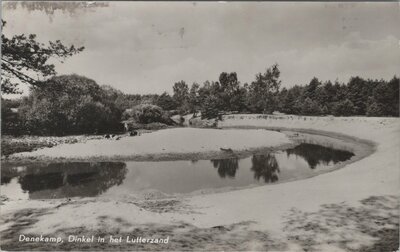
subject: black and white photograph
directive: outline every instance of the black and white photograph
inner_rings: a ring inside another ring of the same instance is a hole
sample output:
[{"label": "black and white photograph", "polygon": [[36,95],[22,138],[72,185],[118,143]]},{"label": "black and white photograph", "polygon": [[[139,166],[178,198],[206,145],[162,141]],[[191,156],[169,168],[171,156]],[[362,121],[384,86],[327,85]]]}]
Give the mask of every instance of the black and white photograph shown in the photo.
[{"label": "black and white photograph", "polygon": [[0,250],[5,251],[178,251],[393,252],[399,250],[400,129],[399,108],[400,30],[400,4],[392,2],[188,1],[1,1],[1,175],[0,198]]}]

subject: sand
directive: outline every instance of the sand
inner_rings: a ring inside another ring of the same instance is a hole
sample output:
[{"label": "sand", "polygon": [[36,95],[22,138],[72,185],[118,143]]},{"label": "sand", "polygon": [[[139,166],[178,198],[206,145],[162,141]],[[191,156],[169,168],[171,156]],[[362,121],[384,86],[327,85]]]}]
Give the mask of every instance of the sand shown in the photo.
[{"label": "sand", "polygon": [[129,159],[133,157],[162,154],[206,153],[213,152],[220,152],[222,148],[238,151],[257,148],[274,147],[290,143],[290,140],[284,134],[277,132],[258,129],[252,130],[228,130],[210,129],[188,128],[175,128],[161,130],[135,137],[131,137],[125,136],[119,140],[109,139],[101,139],[89,140],[83,143],[63,144],[50,148],[44,148],[34,151],[17,153],[9,157],[10,159],[17,158],[63,158],[76,159],[109,158],[116,157]]},{"label": "sand", "polygon": [[[398,208],[400,149],[399,137],[400,129],[399,118],[379,118],[347,117],[341,118],[325,117],[236,115],[226,116],[219,126],[224,127],[281,127],[299,129],[310,129],[343,134],[374,142],[376,150],[373,154],[359,161],[350,164],[341,169],[304,180],[219,193],[171,199],[161,199],[165,204],[158,207],[144,207],[148,201],[143,201],[132,196],[121,199],[100,198],[96,199],[73,199],[70,203],[58,200],[49,201],[5,201],[2,207],[2,230],[9,230],[2,235],[7,239],[12,240],[13,234],[9,228],[13,223],[13,213],[24,211],[24,209],[40,209],[39,213],[30,213],[30,219],[35,219],[35,224],[23,227],[24,232],[39,234],[64,234],[68,231],[87,234],[116,232],[122,236],[136,230],[143,233],[152,232],[171,235],[172,243],[166,247],[140,247],[118,246],[121,250],[141,248],[165,249],[246,250],[266,250],[303,251],[303,249],[321,251],[388,251],[388,244],[396,246],[398,239]],[[100,247],[111,249],[107,244]]]}]

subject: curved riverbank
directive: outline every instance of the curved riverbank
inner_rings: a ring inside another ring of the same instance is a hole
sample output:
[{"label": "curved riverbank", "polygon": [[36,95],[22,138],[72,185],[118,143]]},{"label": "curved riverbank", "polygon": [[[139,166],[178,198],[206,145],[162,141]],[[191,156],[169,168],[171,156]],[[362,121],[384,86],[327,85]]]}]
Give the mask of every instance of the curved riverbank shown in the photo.
[{"label": "curved riverbank", "polygon": [[[236,129],[252,129],[256,128],[259,129],[276,130],[285,134],[292,140],[295,146],[296,146],[302,143],[314,144],[334,149],[348,151],[355,154],[349,160],[343,161],[333,165],[333,167],[327,171],[321,171],[299,179],[287,180],[283,182],[277,181],[272,184],[267,185],[274,185],[282,183],[291,183],[295,181],[308,179],[323,174],[333,172],[355,162],[362,160],[375,152],[377,146],[375,142],[354,137],[343,134],[324,131],[320,130],[300,129],[289,129],[285,127],[258,127],[232,126],[225,128]],[[244,187],[236,187],[214,188],[202,189],[188,194],[178,195],[185,197],[191,197],[197,195],[201,195],[227,192],[235,190],[240,190],[252,188],[260,186],[267,186],[265,185],[259,185],[254,184]],[[266,152],[260,151],[262,155]],[[168,198],[168,195],[163,196]]]},{"label": "curved riverbank", "polygon": [[83,143],[63,144],[48,148],[44,148],[29,152],[24,152],[13,154],[3,161],[12,162],[37,161],[122,161],[150,161],[183,160],[194,160],[232,157],[233,154],[238,157],[242,157],[255,152],[279,150],[293,146],[293,143],[286,135],[279,132],[256,129],[246,130],[230,130],[210,129],[188,128],[175,128],[169,129],[161,130],[135,137],[124,137],[119,140],[99,139],[93,140],[89,140]]},{"label": "curved riverbank", "polygon": [[[236,135],[236,132],[251,132],[255,130],[269,130],[263,132],[270,134],[282,134],[287,137],[288,143],[282,143],[276,146],[248,147],[249,146],[242,147],[238,146],[234,149],[229,146],[229,151],[217,150],[218,146],[223,146],[217,144],[214,146],[215,150],[206,149],[201,145],[202,152],[182,152],[182,149],[178,151],[172,152],[163,148],[163,152],[157,152],[157,150],[147,151],[151,153],[145,153],[133,155],[118,155],[111,152],[107,155],[88,156],[78,149],[73,150],[81,155],[80,157],[75,154],[64,157],[54,157],[38,154],[50,150],[50,148],[45,148],[34,153],[28,152],[18,153],[1,161],[6,165],[20,165],[29,164],[35,162],[114,162],[135,161],[165,161],[188,160],[204,160],[234,158],[242,159],[257,154],[263,154],[287,149],[295,146],[303,142],[317,144],[331,148],[352,151],[355,155],[351,160],[337,164],[335,169],[340,168],[348,164],[359,160],[373,153],[376,146],[374,142],[357,138],[352,136],[319,130],[303,129],[290,129],[285,127],[235,126],[228,126],[215,132],[226,132],[225,130],[233,130],[230,135]],[[112,143],[116,145],[119,141],[107,140],[96,138],[96,145],[103,143]],[[267,145],[271,145],[271,139],[268,137],[268,142],[262,144]],[[191,131],[204,131],[204,129],[188,129]],[[126,136],[124,138],[128,140],[135,140],[137,139]],[[80,145],[84,146],[87,141],[82,141]],[[77,145],[66,144],[71,148]],[[89,149],[93,149],[93,145],[89,145]],[[224,144],[225,148],[227,148],[227,144]],[[64,148],[61,144],[60,149]]]}]

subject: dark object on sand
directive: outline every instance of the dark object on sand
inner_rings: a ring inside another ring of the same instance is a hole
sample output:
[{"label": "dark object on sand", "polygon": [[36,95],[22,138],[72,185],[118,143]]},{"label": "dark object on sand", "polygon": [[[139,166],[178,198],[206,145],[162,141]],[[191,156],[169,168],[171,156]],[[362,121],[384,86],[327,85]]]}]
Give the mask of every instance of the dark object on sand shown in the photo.
[{"label": "dark object on sand", "polygon": [[213,226],[212,229],[216,229],[221,230],[228,231],[229,229],[223,226]]},{"label": "dark object on sand", "polygon": [[230,152],[232,153],[234,151],[230,148],[220,148],[221,151]]},{"label": "dark object on sand", "polygon": [[136,131],[131,131],[130,134],[130,136],[137,136],[138,134],[138,132]]},{"label": "dark object on sand", "polygon": [[118,138],[117,136],[115,140],[120,140],[121,138],[121,136],[118,136]]},{"label": "dark object on sand", "polygon": [[108,135],[107,133],[104,137],[104,138],[109,139],[110,137],[109,133]]},{"label": "dark object on sand", "polygon": [[111,138],[114,138],[115,136],[115,134],[113,134],[112,133]]}]

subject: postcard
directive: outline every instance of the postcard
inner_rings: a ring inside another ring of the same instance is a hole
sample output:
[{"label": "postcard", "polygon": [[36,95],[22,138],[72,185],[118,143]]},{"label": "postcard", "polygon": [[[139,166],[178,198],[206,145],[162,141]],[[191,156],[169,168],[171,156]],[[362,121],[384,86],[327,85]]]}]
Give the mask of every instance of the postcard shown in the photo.
[{"label": "postcard", "polygon": [[399,113],[399,77],[400,61],[399,4],[395,2],[360,2],[220,1],[190,2],[170,1],[3,1],[1,23],[1,145],[0,246],[2,251],[347,251],[396,251],[399,247],[400,126]]}]

